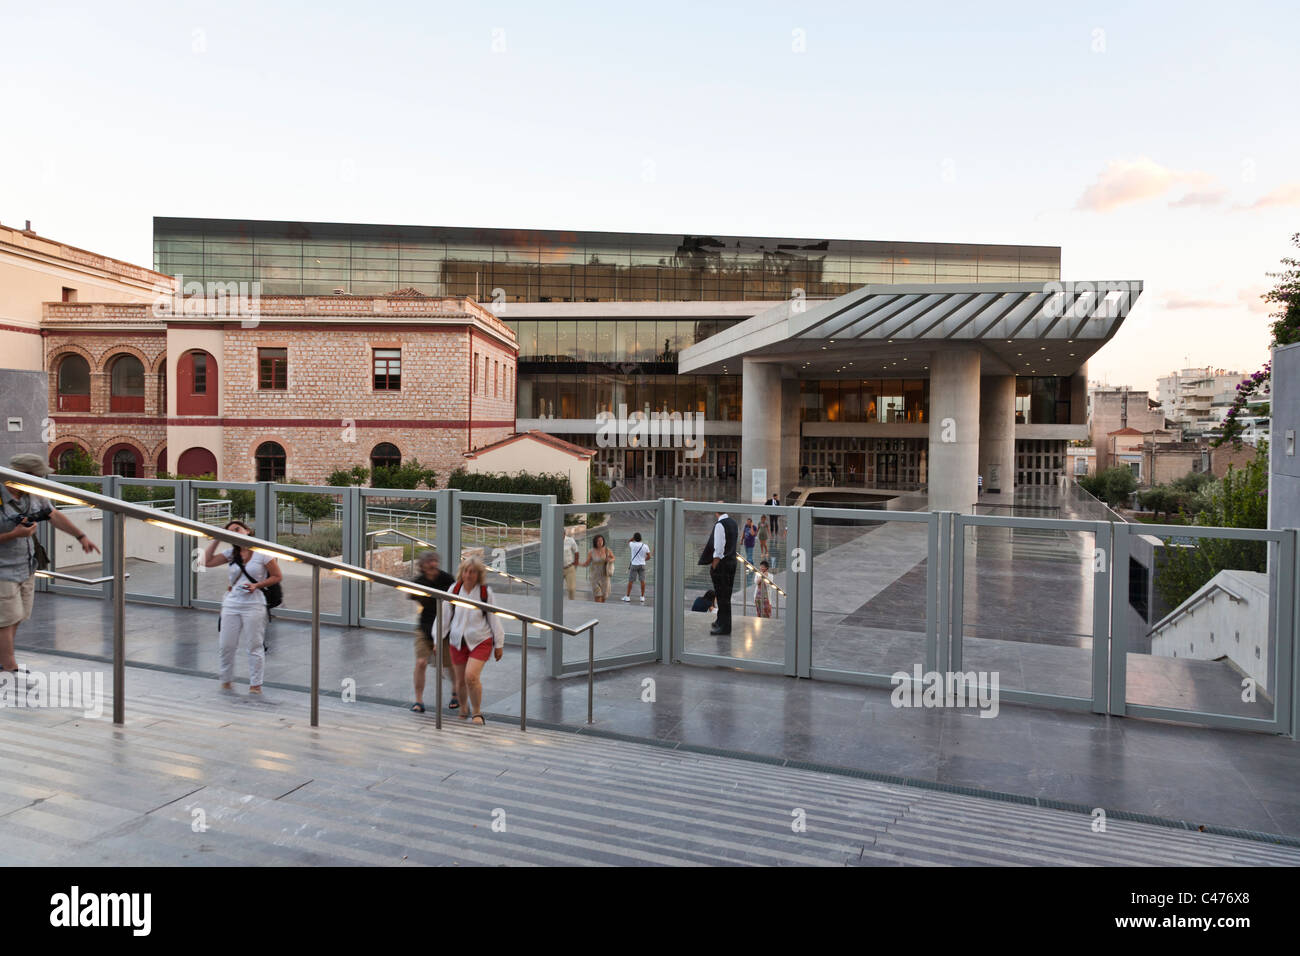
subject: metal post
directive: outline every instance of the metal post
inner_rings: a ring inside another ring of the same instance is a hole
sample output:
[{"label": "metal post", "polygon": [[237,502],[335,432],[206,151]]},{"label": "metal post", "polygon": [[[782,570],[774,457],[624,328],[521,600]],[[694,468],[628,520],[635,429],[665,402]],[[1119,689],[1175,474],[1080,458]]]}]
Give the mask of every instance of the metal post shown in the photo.
[{"label": "metal post", "polygon": [[434,636],[434,652],[436,660],[435,717],[435,729],[442,729],[443,691],[443,670],[442,651],[443,629],[443,610],[445,602],[443,599],[437,599],[437,611],[436,632]]},{"label": "metal post", "polygon": [[311,676],[310,680],[311,706],[310,726],[318,727],[320,660],[320,566],[312,564],[311,656]]},{"label": "metal post", "polygon": [[124,724],[125,668],[125,641],[124,626],[125,604],[124,516],[117,513],[111,523],[110,532],[112,540],[111,549],[113,571],[113,646],[114,650],[113,669],[113,723],[120,726]]},{"label": "metal post", "polygon": [[587,724],[593,723],[593,699],[594,677],[594,636],[595,624],[589,630],[588,682],[588,714]]},{"label": "metal post", "polygon": [[527,622],[521,620],[522,633],[521,648],[521,681],[520,704],[520,731],[526,731],[527,685],[527,655],[528,647]]}]

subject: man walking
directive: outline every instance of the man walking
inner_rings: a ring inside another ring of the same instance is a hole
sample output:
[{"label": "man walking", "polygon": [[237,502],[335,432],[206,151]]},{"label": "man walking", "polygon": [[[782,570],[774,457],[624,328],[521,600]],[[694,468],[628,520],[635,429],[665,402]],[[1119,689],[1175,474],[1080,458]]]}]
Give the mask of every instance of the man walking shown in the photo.
[{"label": "man walking", "polygon": [[574,537],[566,532],[563,539],[563,580],[568,599],[573,601],[576,597],[576,568],[578,564],[580,555],[580,549]]},{"label": "man walking", "polygon": [[[47,520],[56,528],[76,537],[86,554],[100,549],[61,512],[53,508],[47,499],[27,493],[12,493],[8,487],[0,485],[0,669],[11,672],[19,671],[13,651],[17,627],[30,617],[33,605],[35,573],[40,559],[35,536],[39,522]],[[39,477],[46,477],[53,472],[39,455],[22,453],[10,459],[9,468]]]},{"label": "man walking", "polygon": [[737,523],[725,511],[719,510],[715,513],[715,522],[698,564],[709,566],[711,579],[716,596],[718,611],[717,618],[710,630],[710,635],[729,635],[731,631],[731,598],[734,587],[738,533]]}]

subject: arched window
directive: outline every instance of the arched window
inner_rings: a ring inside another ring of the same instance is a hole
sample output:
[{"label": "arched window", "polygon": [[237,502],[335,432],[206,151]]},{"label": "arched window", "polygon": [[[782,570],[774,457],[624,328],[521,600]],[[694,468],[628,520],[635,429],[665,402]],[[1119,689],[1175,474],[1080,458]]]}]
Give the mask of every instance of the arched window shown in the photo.
[{"label": "arched window", "polygon": [[284,482],[286,473],[286,455],[282,446],[274,442],[266,442],[258,446],[255,452],[256,481],[265,481]]},{"label": "arched window", "polygon": [[87,454],[74,443],[68,442],[56,446],[52,451],[50,457],[50,466],[54,469],[56,474],[69,474],[75,456]]},{"label": "arched window", "polygon": [[127,444],[118,444],[109,448],[105,454],[103,462],[103,469],[104,473],[130,478],[141,477],[142,454],[135,448]]},{"label": "arched window", "polygon": [[167,471],[167,451],[165,446],[159,451],[158,455],[156,469],[156,474],[160,475]]},{"label": "arched window", "polygon": [[177,462],[177,476],[191,478],[206,475],[217,475],[217,462],[214,454],[208,449],[201,447],[193,447],[183,452]]},{"label": "arched window", "polygon": [[89,364],[85,358],[76,354],[68,354],[59,363],[57,375],[57,406],[59,411],[90,411],[90,371]]},{"label": "arched window", "polygon": [[204,350],[196,349],[187,352],[180,356],[177,367],[177,415],[216,415],[218,408],[218,370],[215,358]]},{"label": "arched window", "polygon": [[398,448],[390,443],[380,443],[372,450],[370,458],[372,468],[399,467],[401,463],[401,454]]},{"label": "arched window", "polygon": [[110,411],[143,411],[145,390],[143,364],[134,355],[120,355],[112,361],[110,373],[111,377]]}]

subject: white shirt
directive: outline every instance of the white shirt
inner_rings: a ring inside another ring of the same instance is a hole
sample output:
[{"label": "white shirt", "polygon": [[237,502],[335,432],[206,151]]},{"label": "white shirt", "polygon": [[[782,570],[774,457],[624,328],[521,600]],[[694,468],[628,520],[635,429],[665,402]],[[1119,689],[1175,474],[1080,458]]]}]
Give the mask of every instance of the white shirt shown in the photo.
[{"label": "white shirt", "polygon": [[[471,651],[485,640],[491,639],[496,647],[504,648],[505,640],[504,629],[500,618],[490,611],[485,614],[480,608],[455,607],[449,604],[448,611],[455,612],[446,615],[444,621],[444,635],[449,637],[452,646],[459,648],[463,642]],[[480,600],[481,589],[476,587],[464,595],[474,600]],[[494,604],[495,600],[491,587],[486,588],[486,602]],[[460,593],[460,585],[458,581],[450,590],[451,593]]]},{"label": "white shirt", "polygon": [[[265,605],[266,601],[263,589],[250,590],[251,583],[235,562],[235,552],[233,546],[225,551],[228,563],[229,587],[222,604],[243,606],[256,604]],[[244,565],[251,577],[258,582],[265,580],[269,575],[268,561],[271,559],[265,554],[254,551]]]},{"label": "white shirt", "polygon": [[721,521],[729,516],[725,513],[718,517],[714,526],[713,545],[713,556],[717,559],[722,559],[725,555],[725,531]]},{"label": "white shirt", "polygon": [[579,548],[575,539],[569,535],[565,535],[563,542],[564,564],[566,568],[576,564],[579,557]]},{"label": "white shirt", "polygon": [[634,541],[629,543],[631,555],[630,562],[631,566],[645,566],[647,558],[650,548],[643,542]]}]

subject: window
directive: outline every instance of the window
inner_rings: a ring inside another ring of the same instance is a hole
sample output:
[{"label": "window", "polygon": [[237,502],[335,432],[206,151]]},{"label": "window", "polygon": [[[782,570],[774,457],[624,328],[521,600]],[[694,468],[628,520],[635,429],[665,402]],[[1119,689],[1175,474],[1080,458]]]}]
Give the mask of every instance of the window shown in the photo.
[{"label": "window", "polygon": [[286,455],[282,446],[274,442],[265,442],[256,449],[255,456],[256,480],[281,482],[285,480]]},{"label": "window", "polygon": [[477,393],[479,385],[478,364],[478,356],[475,352],[472,363],[472,380],[471,389],[472,393]]},{"label": "window", "polygon": [[65,303],[73,303],[77,302],[77,291],[75,288],[67,287],[62,287],[62,292],[61,301]]},{"label": "window", "polygon": [[400,390],[401,372],[401,349],[373,349],[374,382],[373,386],[375,390]]},{"label": "window", "polygon": [[401,455],[399,449],[391,443],[379,443],[372,451],[370,457],[372,468],[376,469],[388,467],[397,468],[401,463]]},{"label": "window", "polygon": [[105,462],[105,472],[122,477],[132,478],[140,477],[140,458],[136,451],[128,446],[120,445],[110,449]]},{"label": "window", "polygon": [[258,348],[258,388],[265,390],[287,390],[287,348]]},{"label": "window", "polygon": [[64,357],[59,363],[57,377],[57,405],[59,411],[90,411],[90,372],[89,365],[85,358],[79,355],[72,354]]},{"label": "window", "polygon": [[132,355],[121,355],[112,361],[111,374],[110,411],[144,411],[144,368],[139,359]]},{"label": "window", "polygon": [[493,397],[498,398],[500,397],[499,381],[499,362],[494,360],[493,365]]},{"label": "window", "polygon": [[207,395],[207,354],[202,352],[192,353],[193,368],[192,395]]}]

